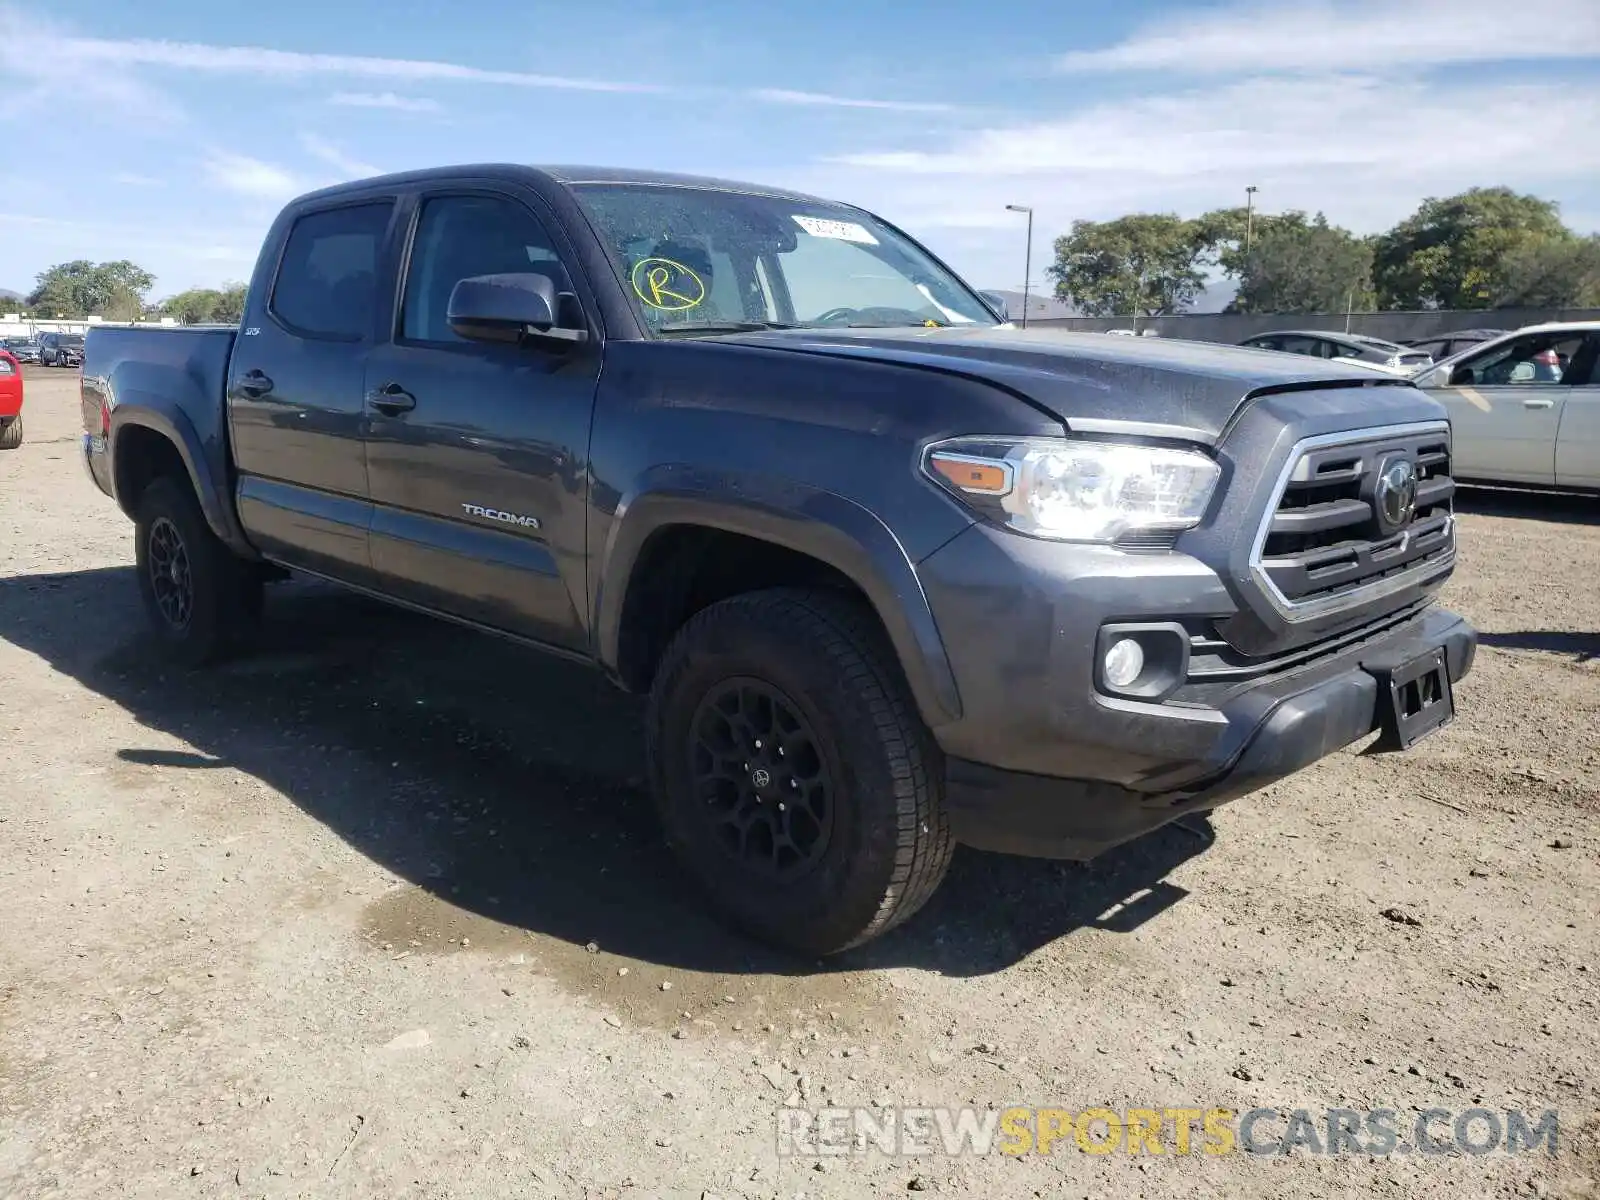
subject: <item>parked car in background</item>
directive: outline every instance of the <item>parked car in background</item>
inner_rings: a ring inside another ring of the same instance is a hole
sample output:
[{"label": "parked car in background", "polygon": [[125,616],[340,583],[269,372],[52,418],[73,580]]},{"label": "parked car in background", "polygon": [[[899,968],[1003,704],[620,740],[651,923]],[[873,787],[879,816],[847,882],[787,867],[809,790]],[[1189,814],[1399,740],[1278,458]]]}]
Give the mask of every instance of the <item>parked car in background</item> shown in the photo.
[{"label": "parked car in background", "polygon": [[1435,362],[1470,349],[1492,339],[1502,336],[1507,330],[1496,328],[1480,328],[1451,331],[1407,342],[1407,346],[1414,350],[1428,353]]},{"label": "parked car in background", "polygon": [[80,366],[83,358],[84,336],[80,334],[60,333],[46,333],[40,340],[39,361],[42,365],[56,367]]},{"label": "parked car in background", "polygon": [[5,350],[20,363],[39,363],[39,342],[31,337],[18,338],[0,339],[0,350]]},{"label": "parked car in background", "polygon": [[1600,374],[1595,367],[1600,356],[1600,321],[1535,325],[1513,331],[1473,347],[1413,376],[1413,382],[1447,405],[1454,429],[1454,472],[1457,480],[1600,491]]},{"label": "parked car in background", "polygon": [[1426,353],[1373,337],[1324,331],[1276,331],[1246,339],[1239,344],[1246,347],[1279,351],[1329,359],[1352,360],[1404,374],[1429,365],[1433,360]]},{"label": "parked car in background", "polygon": [[14,449],[21,445],[23,435],[22,410],[24,395],[24,383],[19,362],[8,350],[0,349],[0,450]]}]

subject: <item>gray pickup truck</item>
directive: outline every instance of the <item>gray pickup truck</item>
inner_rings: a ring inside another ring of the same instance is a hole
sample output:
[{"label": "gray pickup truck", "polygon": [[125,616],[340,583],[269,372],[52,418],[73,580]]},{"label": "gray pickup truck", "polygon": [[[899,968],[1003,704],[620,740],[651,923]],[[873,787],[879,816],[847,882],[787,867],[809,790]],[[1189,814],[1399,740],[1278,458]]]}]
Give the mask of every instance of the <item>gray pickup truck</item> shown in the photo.
[{"label": "gray pickup truck", "polygon": [[877,936],[918,910],[943,877],[956,841],[991,850],[1080,859],[1279,779],[1373,732],[1397,750],[1448,721],[1477,636],[1431,600],[1456,562],[1450,427],[1441,406],[1404,380],[1295,356],[1172,341],[1021,331],[911,237],[862,209],[759,186],[639,172],[492,165],[389,175],[307,195],[288,205],[265,239],[239,329],[95,328],[81,376],[87,468],[136,525],[137,578],[154,632],[180,662],[196,666],[239,645],[262,615],[265,582],[300,572],[592,664],[648,701],[652,788],[668,840],[723,915],[757,936],[810,954],[837,952]]}]

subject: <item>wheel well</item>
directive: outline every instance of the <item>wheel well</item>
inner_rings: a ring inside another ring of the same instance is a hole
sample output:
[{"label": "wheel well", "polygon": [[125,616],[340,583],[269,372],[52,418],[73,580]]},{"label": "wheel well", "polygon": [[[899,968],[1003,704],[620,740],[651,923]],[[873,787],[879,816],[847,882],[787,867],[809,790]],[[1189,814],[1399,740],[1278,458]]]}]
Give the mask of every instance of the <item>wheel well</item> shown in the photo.
[{"label": "wheel well", "polygon": [[160,432],[141,426],[129,426],[118,431],[114,466],[115,492],[120,507],[131,517],[135,515],[144,490],[158,478],[172,476],[187,486],[192,485],[187,468],[175,445]]},{"label": "wheel well", "polygon": [[841,571],[810,555],[749,536],[701,526],[678,525],[656,531],[643,546],[631,572],[619,630],[617,672],[625,686],[634,691],[648,691],[663,653],[674,634],[699,611],[734,595],[777,587],[827,587],[860,597],[875,621],[879,619],[859,587]]}]

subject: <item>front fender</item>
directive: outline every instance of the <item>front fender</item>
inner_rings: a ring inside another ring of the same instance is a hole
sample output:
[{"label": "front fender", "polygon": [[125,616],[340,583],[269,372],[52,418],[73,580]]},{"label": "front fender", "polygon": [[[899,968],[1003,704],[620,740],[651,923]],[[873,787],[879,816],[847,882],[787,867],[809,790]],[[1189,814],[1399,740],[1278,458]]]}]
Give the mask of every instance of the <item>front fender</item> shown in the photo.
[{"label": "front fender", "polygon": [[207,454],[205,445],[185,412],[163,393],[118,387],[111,397],[110,437],[108,443],[113,497],[130,519],[136,515],[118,491],[124,477],[126,445],[121,435],[131,427],[141,427],[161,435],[177,450],[208,526],[235,553],[252,558],[256,555],[240,526],[226,481],[218,478]]},{"label": "front fender", "polygon": [[844,574],[866,595],[888,633],[920,711],[931,728],[960,719],[960,695],[937,625],[915,570],[898,538],[874,513],[843,496],[793,481],[764,475],[666,466],[654,468],[620,499],[603,551],[595,603],[596,646],[602,664],[617,669],[623,609],[634,565],[651,535],[671,525],[701,526],[749,536],[811,556]]}]

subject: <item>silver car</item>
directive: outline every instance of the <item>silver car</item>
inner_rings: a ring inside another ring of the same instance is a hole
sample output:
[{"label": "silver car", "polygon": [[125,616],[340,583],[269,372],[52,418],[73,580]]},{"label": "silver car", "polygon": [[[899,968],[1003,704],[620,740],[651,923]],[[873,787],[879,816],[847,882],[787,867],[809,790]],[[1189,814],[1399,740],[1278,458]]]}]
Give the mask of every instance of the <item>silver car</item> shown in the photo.
[{"label": "silver car", "polygon": [[1453,426],[1453,475],[1459,480],[1572,489],[1600,489],[1600,373],[1595,368],[1600,352],[1600,322],[1576,322],[1529,326],[1487,341],[1417,373],[1412,380],[1448,406]]},{"label": "silver car", "polygon": [[1430,365],[1433,359],[1427,353],[1371,336],[1318,330],[1297,331],[1289,330],[1256,335],[1241,342],[1242,346],[1280,351],[1330,359],[1352,361],[1402,374]]}]

